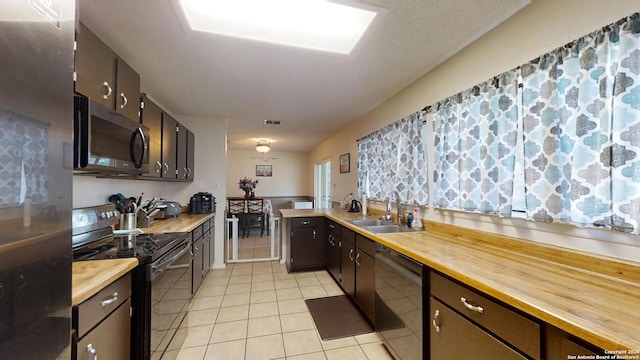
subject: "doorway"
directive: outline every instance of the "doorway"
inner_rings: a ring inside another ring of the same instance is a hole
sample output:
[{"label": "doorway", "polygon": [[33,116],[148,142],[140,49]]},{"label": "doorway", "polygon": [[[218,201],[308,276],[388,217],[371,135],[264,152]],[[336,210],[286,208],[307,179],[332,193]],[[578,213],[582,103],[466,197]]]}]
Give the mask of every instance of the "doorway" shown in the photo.
[{"label": "doorway", "polygon": [[331,160],[330,158],[315,164],[314,173],[314,193],[315,201],[314,201],[316,208],[331,208],[332,190]]}]

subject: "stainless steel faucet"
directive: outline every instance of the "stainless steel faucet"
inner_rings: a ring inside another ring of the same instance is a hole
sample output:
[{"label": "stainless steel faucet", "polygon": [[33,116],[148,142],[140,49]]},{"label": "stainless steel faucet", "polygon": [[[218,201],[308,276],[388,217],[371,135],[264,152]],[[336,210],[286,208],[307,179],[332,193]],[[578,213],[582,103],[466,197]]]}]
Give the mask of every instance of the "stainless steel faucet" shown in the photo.
[{"label": "stainless steel faucet", "polygon": [[392,197],[395,196],[397,216],[397,223],[398,225],[402,225],[402,221],[404,218],[404,210],[401,205],[400,200],[400,196],[397,190],[394,190],[390,196],[389,197],[387,208],[387,210],[389,215],[392,209],[391,202]]}]

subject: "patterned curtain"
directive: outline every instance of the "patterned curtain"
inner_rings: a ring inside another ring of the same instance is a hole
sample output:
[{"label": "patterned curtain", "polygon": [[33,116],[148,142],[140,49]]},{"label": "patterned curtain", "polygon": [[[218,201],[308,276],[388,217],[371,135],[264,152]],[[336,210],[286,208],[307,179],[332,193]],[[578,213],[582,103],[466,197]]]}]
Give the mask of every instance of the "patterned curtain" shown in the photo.
[{"label": "patterned curtain", "polygon": [[518,104],[517,100],[518,80],[518,70],[512,70],[437,104],[434,117],[435,150],[437,159],[434,172],[435,182],[435,205],[440,208],[457,209],[487,213],[497,213],[502,216],[510,216],[513,191],[513,182],[518,124]]},{"label": "patterned curtain", "polygon": [[535,61],[522,66],[523,92],[523,116],[526,200],[528,218],[543,222],[560,221],[582,226],[604,227],[639,234],[640,203],[640,15],[635,15],[586,36],[564,47],[542,56]]},{"label": "patterned curtain", "polygon": [[382,200],[388,198],[393,191],[397,189],[403,203],[416,202],[420,205],[428,205],[428,198],[427,167],[424,130],[426,115],[425,111],[420,111],[406,117],[358,140],[358,192],[367,194],[370,198]]},{"label": "patterned curtain", "polygon": [[30,197],[33,204],[40,204],[48,201],[48,142],[47,125],[37,120],[5,110],[0,109],[0,207],[16,206],[23,203],[26,197]]}]

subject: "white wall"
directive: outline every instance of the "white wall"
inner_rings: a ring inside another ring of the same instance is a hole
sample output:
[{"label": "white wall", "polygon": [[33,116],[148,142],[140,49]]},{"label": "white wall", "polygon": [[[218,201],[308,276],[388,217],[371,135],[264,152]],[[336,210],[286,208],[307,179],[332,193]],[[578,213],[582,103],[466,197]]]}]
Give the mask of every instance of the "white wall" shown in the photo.
[{"label": "white wall", "polygon": [[[531,4],[415,82],[372,110],[360,119],[312,150],[307,171],[313,173],[313,163],[330,157],[334,163],[334,201],[340,201],[345,193],[357,191],[355,156],[357,152],[356,139],[372,132],[409,114],[521,64],[601,27],[640,10],[640,3],[636,0],[534,0]],[[555,224],[541,224],[523,220],[515,220],[449,211],[423,209],[422,217],[432,220],[576,249],[640,261],[640,237],[605,231],[577,229],[571,226]],[[352,172],[348,174],[337,174],[337,163],[339,155],[348,152],[352,154]],[[429,178],[433,169],[431,160]],[[433,147],[428,150],[433,154]]]},{"label": "white wall", "polygon": [[[238,188],[238,181],[244,177],[259,181],[255,191],[255,196],[312,196],[312,188],[309,184],[310,173],[306,170],[309,162],[309,157],[307,153],[295,152],[285,152],[271,151],[263,155],[254,150],[228,150],[227,155],[227,178],[226,191],[229,196],[243,196],[244,192]],[[272,165],[272,177],[256,177],[256,165]]]},{"label": "white wall", "polygon": [[189,199],[195,192],[211,192],[217,201],[215,225],[215,252],[214,267],[224,267],[224,210],[226,195],[226,165],[227,161],[226,136],[227,123],[225,119],[214,118],[179,116],[180,122],[195,133],[195,172],[194,180],[189,187],[177,189],[175,194],[179,198]]}]

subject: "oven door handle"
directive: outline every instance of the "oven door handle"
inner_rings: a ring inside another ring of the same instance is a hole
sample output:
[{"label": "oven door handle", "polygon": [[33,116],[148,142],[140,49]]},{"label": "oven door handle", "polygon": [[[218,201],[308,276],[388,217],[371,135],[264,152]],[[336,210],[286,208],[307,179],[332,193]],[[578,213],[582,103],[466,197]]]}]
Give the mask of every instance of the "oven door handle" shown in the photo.
[{"label": "oven door handle", "polygon": [[152,271],[154,272],[158,270],[163,271],[164,271],[165,268],[169,266],[178,259],[182,256],[188,251],[190,250],[191,245],[189,241],[187,241],[185,246],[177,255],[173,256],[169,259],[158,264],[152,264]]}]

